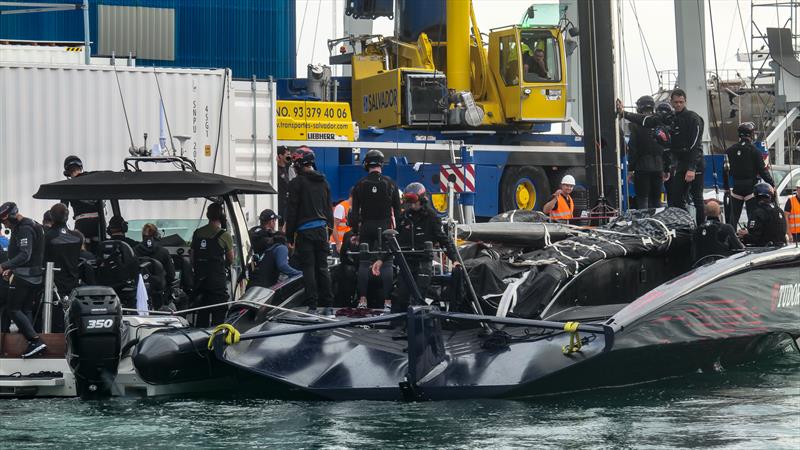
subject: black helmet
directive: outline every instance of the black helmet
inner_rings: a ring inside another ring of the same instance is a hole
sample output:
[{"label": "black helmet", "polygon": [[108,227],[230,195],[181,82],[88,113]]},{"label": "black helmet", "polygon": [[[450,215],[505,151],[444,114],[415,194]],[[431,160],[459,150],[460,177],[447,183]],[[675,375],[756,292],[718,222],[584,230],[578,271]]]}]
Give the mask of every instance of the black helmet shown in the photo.
[{"label": "black helmet", "polygon": [[294,151],[292,155],[292,161],[295,166],[302,167],[316,164],[315,163],[315,156],[314,151],[310,148],[306,146],[301,146]]},{"label": "black helmet", "polygon": [[373,149],[368,151],[364,157],[363,162],[364,168],[383,166],[384,162],[384,154],[380,151],[376,149]]},{"label": "black helmet", "polygon": [[66,157],[64,161],[64,176],[69,176],[70,168],[77,167],[83,170],[83,164],[80,158],[74,155],[69,155],[71,156]]},{"label": "black helmet", "polygon": [[756,197],[763,197],[772,198],[772,189],[770,185],[766,183],[760,182],[754,186],[754,190],[753,192]]},{"label": "black helmet", "polygon": [[755,124],[752,122],[744,122],[739,125],[737,129],[737,133],[739,138],[747,138],[751,140],[755,137]]},{"label": "black helmet", "polygon": [[660,102],[655,109],[655,114],[659,116],[660,119],[664,124],[671,125],[673,121],[675,112],[673,107],[667,102]]},{"label": "black helmet", "polygon": [[109,220],[107,228],[109,232],[112,230],[119,230],[123,233],[127,233],[128,229],[128,223],[122,216],[115,215]]},{"label": "black helmet", "polygon": [[418,201],[424,203],[426,199],[426,190],[425,186],[421,183],[417,182],[413,182],[406,186],[404,190],[403,197],[409,202],[413,203]]},{"label": "black helmet", "polygon": [[13,202],[7,202],[0,205],[0,220],[5,220],[9,218],[9,216],[16,216],[18,213],[18,209],[17,205]]},{"label": "black helmet", "polygon": [[652,96],[646,95],[639,98],[636,102],[637,113],[643,113],[649,111],[653,111],[655,107],[655,102]]}]

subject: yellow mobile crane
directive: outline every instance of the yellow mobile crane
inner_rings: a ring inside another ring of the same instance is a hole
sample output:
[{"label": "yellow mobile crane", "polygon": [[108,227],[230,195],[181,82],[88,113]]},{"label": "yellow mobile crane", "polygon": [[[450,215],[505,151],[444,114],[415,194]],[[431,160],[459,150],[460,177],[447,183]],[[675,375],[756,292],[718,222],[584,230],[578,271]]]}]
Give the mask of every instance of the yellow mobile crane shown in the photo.
[{"label": "yellow mobile crane", "polygon": [[350,37],[329,41],[330,49],[347,40],[357,52],[331,57],[332,62],[352,65],[353,116],[360,126],[381,128],[430,126],[459,127],[503,127],[530,128],[532,122],[557,122],[566,120],[566,76],[565,27],[560,26],[559,4],[534,5],[528,8],[521,23],[491,30],[486,44],[478,26],[471,0],[446,0],[446,41],[431,41],[427,33],[420,33],[415,42],[404,42],[398,38],[372,35]]}]

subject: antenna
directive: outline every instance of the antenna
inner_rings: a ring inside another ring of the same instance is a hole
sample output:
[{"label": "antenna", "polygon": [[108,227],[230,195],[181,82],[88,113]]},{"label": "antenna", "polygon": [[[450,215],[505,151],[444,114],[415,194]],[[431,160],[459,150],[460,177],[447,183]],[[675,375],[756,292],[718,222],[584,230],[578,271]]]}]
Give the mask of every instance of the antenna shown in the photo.
[{"label": "antenna", "polygon": [[163,109],[168,132],[170,136],[170,145],[174,156],[176,152],[176,150],[174,146],[173,139],[167,113],[164,104],[162,93],[159,82],[158,75],[154,67],[153,72],[157,86],[162,109]]},{"label": "antenna", "polygon": [[175,135],[174,138],[179,140],[180,150],[180,156],[184,158],[185,152],[185,148],[184,150],[185,142],[192,138],[190,137],[192,136],[182,135]]},{"label": "antenna", "polygon": [[116,67],[114,64],[114,72],[123,109],[125,119],[130,141],[130,150],[135,152],[136,147],[132,135],[132,133],[125,103],[123,94],[121,88],[120,82],[118,76],[118,72]]}]

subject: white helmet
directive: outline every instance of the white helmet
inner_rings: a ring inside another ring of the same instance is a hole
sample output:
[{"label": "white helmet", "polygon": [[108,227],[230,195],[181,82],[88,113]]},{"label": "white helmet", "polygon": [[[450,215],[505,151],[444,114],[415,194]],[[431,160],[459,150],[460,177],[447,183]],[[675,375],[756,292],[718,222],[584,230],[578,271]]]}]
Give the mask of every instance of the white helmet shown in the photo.
[{"label": "white helmet", "polygon": [[576,182],[575,178],[571,175],[566,175],[561,179],[561,184],[572,185],[573,187],[576,183]]}]

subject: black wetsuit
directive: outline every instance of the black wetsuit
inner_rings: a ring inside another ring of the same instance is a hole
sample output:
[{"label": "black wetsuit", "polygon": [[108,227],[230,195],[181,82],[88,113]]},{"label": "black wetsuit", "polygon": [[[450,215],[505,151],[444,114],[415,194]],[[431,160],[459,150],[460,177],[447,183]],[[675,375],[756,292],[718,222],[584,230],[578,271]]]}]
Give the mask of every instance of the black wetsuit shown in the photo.
[{"label": "black wetsuit", "polygon": [[760,247],[781,246],[786,244],[786,226],[785,213],[768,200],[760,199],[756,205],[752,208],[752,215],[748,217],[748,233],[743,238],[743,242],[747,245]]},{"label": "black wetsuit", "polygon": [[[371,251],[382,250],[380,234],[382,230],[393,229],[401,214],[399,192],[394,180],[374,170],[357,182],[353,189],[351,215],[351,226],[353,233],[359,236],[359,242],[368,244]],[[381,268],[381,276],[385,298],[389,299],[392,291],[394,274],[393,259],[389,254],[381,257],[384,263]],[[377,258],[359,260],[358,290],[359,296],[366,298],[370,275],[370,266]]]},{"label": "black wetsuit", "polygon": [[695,249],[694,261],[698,261],[703,258],[712,255],[728,256],[735,250],[741,249],[744,247],[736,235],[735,229],[731,225],[721,223],[718,218],[713,218],[709,217],[704,223],[695,230],[694,237],[694,251]]},{"label": "black wetsuit", "polygon": [[14,322],[28,341],[33,341],[37,335],[32,325],[32,313],[34,304],[41,292],[43,277],[42,269],[44,257],[44,235],[42,226],[28,218],[23,218],[11,226],[12,232],[8,249],[8,260],[2,263],[2,270],[11,270],[13,277],[9,282],[3,281],[1,288],[5,293],[7,314]]},{"label": "black wetsuit", "polygon": [[630,171],[634,172],[633,181],[636,193],[635,204],[637,209],[655,208],[661,206],[661,195],[663,184],[663,173],[669,170],[665,166],[663,155],[664,149],[656,140],[653,134],[653,130],[634,123],[630,124],[629,155],[628,166]]},{"label": "black wetsuit", "polygon": [[[48,229],[44,236],[45,240],[45,262],[53,262],[56,270],[53,277],[58,295],[62,299],[68,296],[74,288],[78,287],[80,280],[80,254],[84,239],[83,235],[77,230],[71,230],[65,225],[55,225]],[[53,305],[52,324],[52,332],[64,332],[64,311],[62,305]]]},{"label": "black wetsuit", "polygon": [[[398,240],[401,250],[413,252],[404,255],[420,294],[424,299],[432,278],[432,261],[433,255],[424,252],[426,242],[430,242],[442,248],[451,260],[457,260],[456,249],[452,240],[444,231],[441,219],[426,204],[421,209],[416,211],[410,208],[406,208],[401,217],[398,226]],[[404,311],[410,303],[411,289],[401,275],[398,282],[397,302],[393,302],[393,311]]]},{"label": "black wetsuit", "polygon": [[163,271],[163,274],[155,273],[149,275],[158,277],[163,276],[163,280],[158,280],[149,282],[153,288],[151,293],[151,302],[154,308],[158,309],[169,302],[172,289],[176,276],[173,260],[168,250],[160,246],[157,240],[151,238],[147,238],[140,242],[132,249],[138,258],[151,258],[159,263]]},{"label": "black wetsuit", "polygon": [[727,222],[735,226],[739,221],[743,205],[746,205],[748,216],[751,214],[756,202],[753,196],[753,187],[758,181],[759,176],[767,183],[774,187],[774,182],[766,167],[763,157],[757,148],[748,141],[741,141],[727,148],[726,154],[727,164],[724,171],[724,183],[727,190],[729,178],[732,178],[733,185],[731,189],[730,206]]},{"label": "black wetsuit", "polygon": [[[67,206],[72,206],[73,212],[73,218],[75,222],[75,229],[81,233],[88,242],[88,248],[91,252],[96,253],[100,242],[99,233],[99,224],[103,203],[95,200],[61,200],[61,202]],[[84,172],[76,176],[79,177],[87,174],[90,172]]]}]

